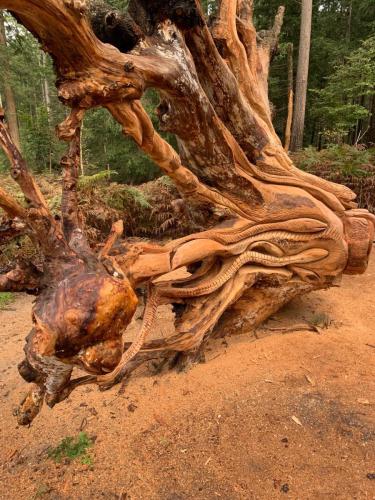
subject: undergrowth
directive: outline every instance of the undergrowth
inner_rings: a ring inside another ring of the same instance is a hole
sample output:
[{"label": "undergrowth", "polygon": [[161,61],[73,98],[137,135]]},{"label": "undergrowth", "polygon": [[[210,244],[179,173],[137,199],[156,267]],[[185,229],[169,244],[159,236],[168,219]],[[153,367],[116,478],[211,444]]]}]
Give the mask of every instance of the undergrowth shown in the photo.
[{"label": "undergrowth", "polygon": [[[137,186],[120,184],[111,180],[116,177],[116,172],[107,170],[91,175],[81,176],[78,187],[79,208],[84,220],[86,233],[92,246],[106,239],[114,222],[122,219],[124,223],[124,237],[151,238],[161,240],[178,237],[203,230],[217,223],[223,215],[205,206],[198,206],[181,199],[180,195],[169,177],[163,176],[153,181]],[[292,155],[297,167],[328,180],[346,185],[356,193],[359,206],[375,213],[375,148],[354,147],[346,145],[333,145],[320,151],[312,146]],[[0,247],[0,272],[11,268],[16,259],[32,260],[38,266],[38,254],[28,237],[22,236]],[[61,200],[61,176],[47,175],[36,175],[36,180],[48,202],[49,207],[55,215],[59,215]],[[0,175],[0,185],[12,194],[21,203],[26,203],[20,191],[9,175]]]},{"label": "undergrowth", "polygon": [[359,147],[355,147],[343,144],[345,145],[331,145],[326,148],[319,151],[315,148],[311,146],[293,155],[298,167],[304,170],[311,171],[317,169],[321,169],[330,170],[331,176],[343,175],[343,178],[350,177],[368,177],[374,175],[375,153],[375,148],[371,148],[367,149]]},{"label": "undergrowth", "polygon": [[345,185],[355,192],[357,196],[356,201],[360,208],[366,208],[371,212],[375,212],[375,148],[365,148],[361,146],[355,147],[347,145],[332,145],[320,151],[312,146],[292,155],[294,162],[300,168],[327,180],[337,183]]}]

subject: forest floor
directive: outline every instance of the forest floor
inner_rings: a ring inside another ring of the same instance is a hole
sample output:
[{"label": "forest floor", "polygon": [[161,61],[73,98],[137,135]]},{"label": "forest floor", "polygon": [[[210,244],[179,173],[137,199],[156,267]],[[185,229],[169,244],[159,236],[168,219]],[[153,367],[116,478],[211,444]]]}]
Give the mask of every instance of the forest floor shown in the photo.
[{"label": "forest floor", "polygon": [[[31,298],[21,295],[0,314],[0,463],[0,499],[147,499],[174,500],[197,499],[375,499],[375,302],[374,297],[375,257],[364,276],[344,277],[341,288],[317,292],[294,301],[263,328],[255,340],[250,335],[217,340],[210,344],[205,363],[196,366],[186,373],[167,372],[157,376],[141,372],[130,380],[122,395],[116,387],[104,393],[88,386],[75,391],[68,400],[51,410],[45,407],[30,428],[18,427],[12,412],[26,389],[17,372],[16,365],[21,360],[24,338],[30,328]],[[77,435],[82,430],[95,441],[89,451],[92,463],[84,465],[79,460],[56,462],[48,455],[48,448],[57,446],[64,437]],[[297,325],[306,321],[321,325],[320,334],[305,330],[276,335],[275,327]],[[170,319],[167,314],[160,318],[158,329],[165,335]]]}]

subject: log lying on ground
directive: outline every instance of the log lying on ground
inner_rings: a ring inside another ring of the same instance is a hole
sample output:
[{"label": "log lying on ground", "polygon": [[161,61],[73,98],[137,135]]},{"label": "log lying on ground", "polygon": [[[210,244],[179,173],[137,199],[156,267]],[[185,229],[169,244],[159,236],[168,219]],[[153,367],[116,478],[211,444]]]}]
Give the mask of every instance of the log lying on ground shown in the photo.
[{"label": "log lying on ground", "polygon": [[[12,145],[4,123],[0,123],[0,141],[11,161],[12,174],[32,206],[25,210],[0,191],[0,205],[10,217],[22,219],[45,258],[43,289],[33,309],[33,327],[25,347],[26,358],[20,366],[20,374],[34,385],[19,410],[19,422],[28,424],[38,413],[44,398],[51,407],[81,384],[96,383],[105,388],[112,386],[146,360],[167,358],[177,352],[184,359],[195,359],[209,337],[224,329],[252,329],[296,295],[333,285],[342,274],[365,271],[374,233],[374,219],[367,211],[357,210],[352,191],[298,170],[289,158],[273,128],[267,93],[269,68],[282,25],[283,9],[278,10],[273,28],[257,34],[252,21],[252,0],[222,0],[215,23],[208,27],[198,0],[170,0],[167,9],[162,1],[131,0],[128,13],[118,13],[102,5],[90,11],[90,5],[82,0],[0,0],[0,8],[7,8],[36,36],[54,61],[59,99],[73,110],[57,130],[60,138],[70,143],[68,153],[61,162],[64,170],[62,221],[54,220],[16,148]],[[174,182],[186,203],[204,202],[227,213],[227,220],[218,227],[163,244],[116,242],[122,229],[115,225],[103,252],[96,256],[83,235],[76,190],[80,124],[86,110],[99,106],[105,107],[134,141]],[[156,132],[139,99],[146,88],[154,87],[162,97],[158,111],[161,127],[178,136],[179,154]],[[134,291],[143,285],[148,290],[143,325],[132,345],[122,346],[121,337],[137,305]],[[175,335],[165,339],[148,340],[158,306],[171,303],[175,312]],[[89,376],[70,380],[75,365],[89,372]]]}]

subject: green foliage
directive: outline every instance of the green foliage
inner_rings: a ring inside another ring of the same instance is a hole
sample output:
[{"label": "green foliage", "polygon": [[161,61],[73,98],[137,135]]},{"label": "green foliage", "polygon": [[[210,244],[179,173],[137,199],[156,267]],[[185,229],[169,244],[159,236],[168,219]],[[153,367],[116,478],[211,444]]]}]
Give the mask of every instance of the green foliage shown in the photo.
[{"label": "green foliage", "polygon": [[86,190],[90,190],[102,184],[108,183],[112,176],[117,176],[118,174],[116,171],[104,170],[91,175],[82,175],[79,179],[78,184],[78,188],[82,191]]},{"label": "green foliage", "polygon": [[[57,98],[52,61],[49,56],[43,57],[36,39],[14,20],[10,15],[6,14],[6,26],[8,46],[0,49],[0,67],[4,66],[5,60],[9,63],[11,78],[9,82],[15,95],[23,154],[34,172],[60,171],[59,161],[66,150],[66,144],[59,142],[55,134],[55,126],[65,118],[66,111]],[[160,170],[135,144],[132,140],[123,136],[121,128],[105,109],[94,109],[87,113],[84,120],[82,135],[83,162],[86,173],[94,174],[108,168],[119,173],[116,178],[120,183],[137,184],[154,179],[160,175]],[[159,100],[157,93],[150,88],[142,98],[142,103],[151,117],[155,127],[158,128],[158,122],[155,111]],[[0,173],[8,169],[8,163],[0,150]],[[117,8],[126,8],[127,1],[114,0],[109,3]],[[0,95],[4,97],[4,74],[0,71]],[[161,134],[175,145],[175,139],[169,134]],[[45,83],[48,90],[48,102],[45,93]]]},{"label": "green foliage", "polygon": [[[90,165],[90,170],[94,172],[101,170],[107,166],[118,173],[116,180],[119,182],[129,184],[139,184],[154,179],[160,175],[160,171],[156,165],[141,151],[131,139],[123,136],[120,125],[117,124],[106,110],[100,109],[94,109],[86,114],[84,124],[82,137],[83,151],[83,156],[86,163]],[[155,127],[158,127],[157,119],[155,111],[158,102],[158,98],[155,91],[149,91],[142,97],[142,102],[153,121]],[[171,138],[167,134],[165,138]]]},{"label": "green foliage", "polygon": [[[10,68],[10,79],[8,79],[15,95],[22,148],[27,161],[31,164],[35,171],[41,172],[48,169],[57,167],[60,158],[66,146],[59,143],[55,136],[54,125],[64,119],[64,110],[57,98],[54,82],[56,78],[53,71],[52,62],[49,57],[43,57],[37,40],[10,16],[6,14],[6,28],[8,47],[0,47],[0,67],[2,67],[6,60]],[[47,108],[43,85],[46,80],[49,92],[50,106]],[[0,94],[3,95],[4,73],[0,71]],[[5,165],[3,155],[0,159],[0,171]]]},{"label": "green foliage", "polygon": [[122,211],[128,209],[132,205],[140,210],[148,210],[152,208],[152,206],[147,199],[144,193],[139,189],[135,187],[131,186],[126,186],[124,185],[116,189],[105,194],[104,198],[107,205],[111,208]]},{"label": "green foliage", "polygon": [[129,0],[106,0],[106,4],[110,5],[112,7],[120,10],[124,10],[127,9],[129,2]]},{"label": "green foliage", "polygon": [[346,58],[344,62],[336,66],[334,73],[328,77],[325,88],[316,92],[317,100],[314,115],[319,118],[326,135],[330,138],[340,142],[347,133],[350,128],[355,126],[358,121],[368,118],[370,112],[365,105],[366,98],[375,96],[375,35],[363,42],[360,48],[354,51]]},{"label": "green foliage", "polygon": [[9,292],[0,292],[0,310],[4,309],[5,308],[15,300],[14,294],[13,294]]},{"label": "green foliage", "polygon": [[75,460],[79,458],[82,464],[91,465],[93,463],[92,458],[88,453],[88,449],[93,446],[93,442],[86,433],[81,432],[75,437],[67,437],[63,438],[59,445],[54,448],[50,448],[48,452],[48,456],[56,462],[59,463],[65,458],[68,458],[70,460]]},{"label": "green foliage", "polygon": [[[339,65],[354,51],[359,48],[363,40],[373,36],[375,32],[375,2],[371,0],[321,0],[313,2],[312,36],[311,45],[307,102],[307,111],[305,127],[305,144],[319,145],[321,129],[328,128],[315,113],[315,108],[319,107],[320,96],[315,92],[325,88],[330,76],[335,72],[335,68]],[[286,8],[284,23],[281,34],[279,54],[275,58],[271,66],[270,83],[270,99],[274,106],[275,111],[274,122],[278,134],[283,137],[287,113],[287,61],[285,45],[290,42],[294,45],[294,72],[296,73],[297,66],[300,25],[301,2],[293,0],[286,0],[282,3]],[[274,15],[280,3],[278,0],[259,0],[254,2],[255,6],[255,24],[258,30],[269,28],[272,24]],[[336,103],[338,107],[345,106],[348,102],[339,98]],[[328,142],[337,142],[337,134],[328,138]],[[364,104],[364,108],[369,108],[368,98]],[[363,119],[363,114],[357,114],[356,118]],[[344,115],[346,110],[340,110],[338,114]],[[354,142],[352,137],[348,136],[347,141]]]},{"label": "green foliage", "polygon": [[[368,127],[372,98],[374,101],[374,58],[375,2],[371,0],[320,0],[313,2],[313,22],[306,124],[305,131],[305,143],[318,145],[323,133],[325,143],[354,142]],[[67,147],[56,139],[54,127],[66,117],[66,111],[57,98],[52,62],[49,56],[43,57],[36,39],[7,13],[6,17],[7,47],[0,50],[0,68],[8,61],[10,68],[10,81],[16,100],[23,153],[34,171],[41,173],[48,171],[60,172],[59,162]],[[116,181],[131,185],[137,185],[160,177],[160,171],[148,157],[141,152],[132,140],[123,136],[121,128],[105,109],[93,109],[86,114],[82,134],[82,143],[84,171],[90,176],[107,169],[117,172]],[[287,111],[287,65],[286,46],[290,41],[294,46],[295,70],[297,63],[300,23],[300,2],[293,0],[285,0],[286,14],[280,42],[279,52],[272,63],[270,79],[270,97],[275,109],[274,123],[279,136],[283,136]],[[254,21],[258,30],[270,28],[280,0],[256,0],[255,5]],[[155,90],[149,88],[141,100],[158,131],[158,121],[155,111],[159,98]],[[219,0],[201,0],[203,11],[209,15],[215,15]],[[127,8],[129,0],[106,0],[109,5],[122,10]],[[4,155],[0,152],[0,172],[9,167]],[[173,135],[162,133],[163,137],[176,148],[176,141]],[[0,94],[4,96],[4,72],[0,72]],[[370,136],[367,142],[375,141],[375,129]]]},{"label": "green foliage", "polygon": [[323,312],[324,313],[317,313],[313,315],[309,322],[310,324],[319,328],[322,328],[327,329],[331,325],[332,321],[330,317],[327,313]]},{"label": "green foliage", "polygon": [[218,0],[202,0],[202,5],[203,9],[206,14],[211,15],[215,14],[216,11],[218,6]]},{"label": "green foliage", "polygon": [[152,208],[151,204],[150,204],[142,191],[134,187],[130,186],[129,186],[124,189],[124,193],[126,193],[126,196],[131,198],[134,202],[136,204],[142,209],[150,209]]},{"label": "green foliage", "polygon": [[319,151],[314,147],[311,146],[293,156],[299,168],[308,171],[313,172],[320,168],[324,168],[330,170],[343,177],[370,177],[374,175],[372,169],[365,168],[369,165],[375,164],[375,148],[369,149],[358,148],[343,144],[345,145],[331,145],[325,149]]}]

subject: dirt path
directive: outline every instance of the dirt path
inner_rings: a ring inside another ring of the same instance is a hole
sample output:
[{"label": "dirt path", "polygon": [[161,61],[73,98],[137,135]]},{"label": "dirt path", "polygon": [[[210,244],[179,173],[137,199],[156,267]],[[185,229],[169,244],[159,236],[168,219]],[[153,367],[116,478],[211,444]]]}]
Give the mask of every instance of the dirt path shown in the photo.
[{"label": "dirt path", "polygon": [[[83,387],[53,410],[45,408],[30,429],[19,428],[11,412],[26,390],[15,369],[22,356],[23,339],[29,328],[30,298],[20,296],[10,310],[0,312],[0,393],[1,403],[0,426],[0,499],[150,499],[173,500],[196,499],[265,499],[280,498],[303,499],[375,499],[375,299],[375,257],[365,276],[344,278],[341,288],[312,294],[291,304],[271,324],[299,324],[305,320],[330,324],[320,335],[306,331],[276,335],[263,330],[258,341],[245,336],[214,342],[207,353],[207,362],[183,374],[170,372],[157,376],[137,376],[130,381],[125,394],[119,395],[117,388],[102,394],[92,387]],[[82,427],[91,436],[96,436],[91,467],[76,462],[56,464],[46,455],[48,447],[57,445],[63,437],[77,434]]]}]

